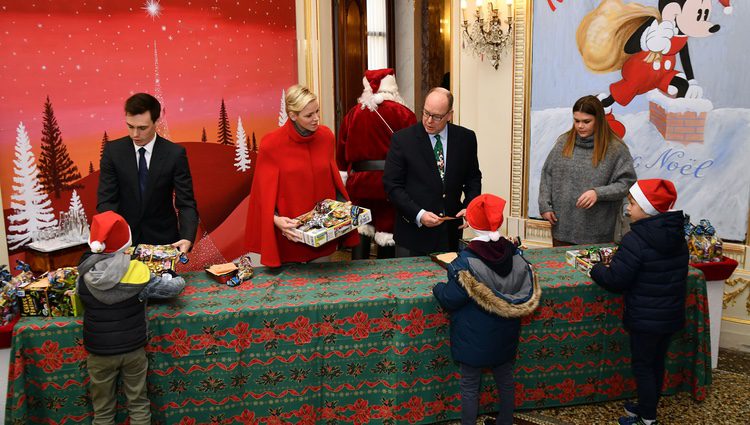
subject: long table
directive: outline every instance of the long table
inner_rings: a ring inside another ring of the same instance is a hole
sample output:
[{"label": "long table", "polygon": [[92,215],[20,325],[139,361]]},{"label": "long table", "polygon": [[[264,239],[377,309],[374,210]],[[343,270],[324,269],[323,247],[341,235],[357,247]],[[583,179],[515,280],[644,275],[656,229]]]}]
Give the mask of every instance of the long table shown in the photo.
[{"label": "long table", "polygon": [[[450,355],[448,318],[431,296],[432,285],[446,279],[444,270],[426,258],[291,265],[275,271],[259,268],[251,281],[234,288],[215,283],[201,273],[186,274],[188,286],[178,299],[149,305],[149,395],[155,424],[297,424],[431,423],[460,417],[459,372]],[[544,295],[534,316],[524,319],[516,369],[516,407],[523,409],[579,404],[634,396],[635,383],[629,368],[629,345],[620,321],[623,306],[622,297],[605,292],[584,275],[565,264],[563,249],[528,250],[525,257],[535,265]],[[6,405],[6,424],[88,424],[92,416],[81,331],[81,318],[21,318],[14,333]],[[686,391],[702,401],[711,382],[709,329],[705,282],[701,272],[691,269],[688,282],[687,327],[675,337],[668,354],[665,394]],[[488,374],[483,381],[480,400],[484,411],[492,411],[498,398]],[[118,423],[124,423],[125,412],[121,409]]]}]

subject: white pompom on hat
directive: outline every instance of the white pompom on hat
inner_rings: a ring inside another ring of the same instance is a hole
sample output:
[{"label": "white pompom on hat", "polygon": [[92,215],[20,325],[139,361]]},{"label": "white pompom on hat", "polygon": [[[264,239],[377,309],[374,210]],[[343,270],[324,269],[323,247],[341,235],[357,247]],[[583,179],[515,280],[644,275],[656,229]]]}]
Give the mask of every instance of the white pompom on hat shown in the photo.
[{"label": "white pompom on hat", "polygon": [[646,179],[644,180],[639,180],[631,187],[629,191],[631,195],[644,212],[650,215],[655,215],[669,211],[673,208],[677,198],[677,192],[675,186],[671,181],[663,179]]},{"label": "white pompom on hat", "polygon": [[729,14],[731,14],[733,10],[732,9],[730,2],[730,0],[719,0],[719,1],[724,8],[724,13],[728,15]]},{"label": "white pompom on hat", "polygon": [[503,210],[507,202],[502,198],[492,194],[481,194],[472,200],[467,207],[466,212],[466,219],[470,227],[475,230],[489,232],[488,236],[490,240],[495,241],[499,240],[500,236],[499,230],[504,220]]},{"label": "white pompom on hat", "polygon": [[94,215],[90,229],[90,234],[88,243],[93,253],[112,253],[124,251],[131,245],[131,232],[129,226],[123,217],[112,211],[108,211]]}]

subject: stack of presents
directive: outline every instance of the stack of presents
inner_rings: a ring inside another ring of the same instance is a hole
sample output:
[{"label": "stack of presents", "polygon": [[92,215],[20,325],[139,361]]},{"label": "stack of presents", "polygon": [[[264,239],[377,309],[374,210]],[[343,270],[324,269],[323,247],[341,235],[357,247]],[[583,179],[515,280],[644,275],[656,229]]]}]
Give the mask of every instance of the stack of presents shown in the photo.
[{"label": "stack of presents", "polygon": [[[28,264],[18,260],[15,269],[19,273],[14,276],[6,265],[0,265],[0,347],[10,347],[13,327],[20,317],[36,316],[49,317],[80,316],[83,314],[83,307],[79,298],[75,292],[78,271],[76,267],[64,267],[37,275],[32,272]],[[131,253],[133,257],[145,262],[155,274],[167,269],[174,270],[176,264],[180,259],[180,252],[170,246],[139,245]]]}]

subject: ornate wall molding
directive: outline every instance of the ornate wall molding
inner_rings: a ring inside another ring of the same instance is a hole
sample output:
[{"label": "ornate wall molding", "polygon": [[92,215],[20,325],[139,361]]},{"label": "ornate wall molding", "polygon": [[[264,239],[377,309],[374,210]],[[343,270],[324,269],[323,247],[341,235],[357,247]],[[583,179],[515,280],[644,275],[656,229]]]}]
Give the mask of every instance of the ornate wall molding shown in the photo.
[{"label": "ornate wall molding", "polygon": [[511,180],[510,217],[526,218],[526,202],[527,172],[525,152],[527,152],[528,128],[527,118],[529,103],[531,72],[531,0],[515,0],[514,5],[515,28],[513,58],[513,110],[511,144]]}]

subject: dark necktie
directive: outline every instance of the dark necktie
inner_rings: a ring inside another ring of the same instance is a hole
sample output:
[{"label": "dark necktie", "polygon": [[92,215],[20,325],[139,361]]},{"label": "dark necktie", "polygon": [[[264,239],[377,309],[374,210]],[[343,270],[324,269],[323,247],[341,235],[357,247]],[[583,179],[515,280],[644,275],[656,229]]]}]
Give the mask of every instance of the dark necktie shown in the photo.
[{"label": "dark necktie", "polygon": [[141,195],[145,193],[148,172],[148,168],[145,156],[146,150],[144,147],[138,148],[139,155],[138,172],[140,191]]},{"label": "dark necktie", "polygon": [[439,134],[435,134],[435,141],[434,152],[435,158],[441,179],[444,180],[445,168],[445,163],[443,151],[443,147],[440,136]]}]

